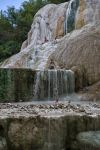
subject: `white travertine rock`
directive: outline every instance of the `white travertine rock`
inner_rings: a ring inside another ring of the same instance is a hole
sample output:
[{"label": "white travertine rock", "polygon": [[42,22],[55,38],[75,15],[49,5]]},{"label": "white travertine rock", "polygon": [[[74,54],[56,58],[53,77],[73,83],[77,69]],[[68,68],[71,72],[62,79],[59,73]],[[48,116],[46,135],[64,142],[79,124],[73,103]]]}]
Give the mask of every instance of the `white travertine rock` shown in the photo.
[{"label": "white travertine rock", "polygon": [[[56,29],[57,31],[57,23],[61,22],[60,21],[60,19],[62,23],[62,18],[64,18],[68,3],[64,3],[59,5],[53,4],[51,4],[47,5],[41,9],[37,12],[34,18],[33,23],[31,27],[31,29],[28,34],[28,45],[31,44],[37,45],[40,44],[44,44],[46,42],[54,40],[55,37],[55,35],[57,39],[57,36],[55,34]],[[64,30],[61,23],[60,27],[62,27],[62,30]],[[64,36],[64,31],[63,31],[63,35],[61,36]],[[59,37],[59,32],[58,35]]]},{"label": "white travertine rock", "polygon": [[1,67],[8,68],[25,68],[40,69],[44,69],[46,65],[48,58],[55,49],[57,44],[56,45],[57,41],[54,39],[61,38],[63,35],[64,37],[64,20],[68,3],[66,3],[68,2],[57,5],[55,4],[51,4],[47,5],[38,11],[35,16],[32,24],[31,29],[28,34],[28,39],[22,43],[21,52],[13,56],[2,63]]},{"label": "white travertine rock", "polygon": [[[98,49],[99,49],[99,24],[96,23],[99,22],[100,18],[100,1],[98,0],[79,0],[79,4],[77,0],[72,0],[69,2],[57,5],[53,4],[50,4],[44,7],[37,12],[34,18],[33,23],[31,27],[31,29],[28,34],[28,38],[22,45],[21,52],[13,56],[1,63],[0,67],[5,68],[24,68],[39,69],[43,69],[48,68],[49,64],[48,63],[50,57],[53,53],[54,51],[56,63],[62,63],[62,67],[65,66],[69,69],[74,66],[78,64],[80,64],[84,66],[86,60],[86,64],[85,66],[89,79],[90,84],[92,82],[91,80],[95,81],[99,79],[98,78],[99,69],[97,69],[97,66],[99,66],[99,55],[100,53]],[[71,26],[73,21],[73,25],[71,29],[71,35],[70,33],[66,33],[67,31],[66,27],[68,22]],[[84,53],[81,53],[81,49],[83,50],[84,48]],[[89,52],[89,58],[87,62],[87,60],[88,54]],[[88,37],[90,38],[86,40],[87,36]],[[74,13],[74,17],[73,19],[73,15]],[[61,67],[61,65],[57,67]],[[72,10],[75,9],[77,10]],[[81,30],[76,30],[79,29]]]},{"label": "white travertine rock", "polygon": [[80,0],[79,6],[78,9],[76,16],[75,25],[76,28],[80,28],[85,25],[96,21],[98,20],[99,22],[100,18],[100,1],[98,0]]}]

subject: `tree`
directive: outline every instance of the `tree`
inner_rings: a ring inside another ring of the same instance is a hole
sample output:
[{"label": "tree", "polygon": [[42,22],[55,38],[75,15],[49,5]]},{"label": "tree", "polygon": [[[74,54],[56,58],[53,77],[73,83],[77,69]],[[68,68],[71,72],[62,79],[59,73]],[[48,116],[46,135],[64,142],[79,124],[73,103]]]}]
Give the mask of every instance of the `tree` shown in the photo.
[{"label": "tree", "polygon": [[29,30],[33,20],[34,15],[36,14],[39,9],[49,3],[57,3],[66,2],[66,0],[31,0],[27,1],[24,1],[21,6],[19,10],[15,9],[15,7],[8,7],[7,11],[1,11],[0,14],[0,61],[1,61],[20,51],[20,48],[23,41],[27,38],[27,34]]},{"label": "tree", "polygon": [[57,4],[69,1],[70,0],[47,0],[51,3],[53,3]]}]

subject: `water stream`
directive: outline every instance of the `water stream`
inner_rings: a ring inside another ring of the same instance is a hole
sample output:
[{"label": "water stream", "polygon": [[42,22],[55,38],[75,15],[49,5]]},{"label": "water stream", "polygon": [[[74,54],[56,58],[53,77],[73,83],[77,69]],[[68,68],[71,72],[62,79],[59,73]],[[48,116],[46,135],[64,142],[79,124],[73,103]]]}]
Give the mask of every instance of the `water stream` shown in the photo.
[{"label": "water stream", "polygon": [[69,31],[70,32],[75,29],[75,18],[76,14],[79,4],[79,0],[71,0],[69,3],[66,13],[65,26],[65,33],[66,35]]},{"label": "water stream", "polygon": [[[78,96],[74,95],[75,89],[75,79],[74,72],[70,70],[58,69],[60,70],[53,69],[49,70],[45,70],[48,59],[57,47],[57,42],[55,45],[55,41],[52,41],[50,26],[48,24],[48,18],[45,16],[39,16],[32,28],[33,32],[33,36],[31,37],[31,41],[28,39],[28,44],[30,44],[30,49],[32,48],[33,53],[29,59],[31,60],[26,61],[28,69],[29,67],[35,70],[19,69],[4,69],[0,71],[0,99],[6,102],[11,101],[11,102],[20,101],[36,101],[30,103],[35,104],[51,104],[49,105],[55,104],[55,101],[63,100],[68,101],[72,100],[71,104],[84,104],[88,103],[83,101],[78,101]],[[46,139],[44,143],[46,150],[65,150],[65,145],[68,141],[69,146],[75,142],[75,136],[80,133],[85,139],[88,137],[87,141],[83,142],[80,138],[79,141],[82,146],[78,145],[80,150],[94,150],[98,143],[100,147],[100,134],[99,128],[100,130],[100,123],[98,118],[93,120],[93,123],[90,119],[90,115],[88,118],[82,117],[76,118],[72,115],[70,118],[66,118],[59,119],[61,118],[55,118],[55,119],[51,117],[47,119],[46,127],[44,123],[42,128],[47,128],[46,132],[42,136],[46,135]],[[70,0],[68,8],[66,11],[66,16],[64,29],[66,34],[72,31],[75,27],[75,18],[76,14],[79,4],[79,0]],[[91,147],[91,145],[94,141],[95,146]],[[77,150],[75,147],[69,150]],[[86,131],[86,134],[82,134],[83,131]],[[93,131],[93,132],[87,133],[87,131]],[[55,107],[54,109],[55,113],[59,113],[55,111]],[[89,111],[87,111],[88,116]],[[38,117],[37,120],[41,118]],[[32,42],[31,45],[29,42]],[[35,45],[34,47],[33,49],[33,45]],[[95,144],[95,140],[97,143]],[[30,121],[31,123],[31,118]],[[32,124],[33,126],[33,121]],[[40,121],[39,124],[40,126]]]},{"label": "water stream", "polygon": [[59,69],[61,70],[41,70],[37,71],[35,78],[35,82],[34,95],[34,99],[42,100],[46,98],[46,99],[51,100],[51,99],[56,100],[58,100],[60,96],[66,95],[74,93],[75,83],[74,75],[73,71],[69,70],[65,70]]}]

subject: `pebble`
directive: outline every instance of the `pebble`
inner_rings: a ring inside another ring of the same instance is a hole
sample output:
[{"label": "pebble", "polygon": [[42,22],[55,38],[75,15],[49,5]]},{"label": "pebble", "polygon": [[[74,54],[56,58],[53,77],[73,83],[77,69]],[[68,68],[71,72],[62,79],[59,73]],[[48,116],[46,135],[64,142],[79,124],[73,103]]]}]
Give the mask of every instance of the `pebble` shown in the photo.
[{"label": "pebble", "polygon": [[[99,109],[100,108],[100,104],[89,104],[85,105],[79,104],[73,104],[69,101],[68,103],[58,102],[59,103],[49,104],[31,104],[27,103],[29,104],[20,103],[22,104],[18,103],[20,104],[6,103],[1,103],[0,106],[0,113],[6,112],[8,114],[18,113],[20,114],[21,112],[31,114],[38,114],[40,111],[40,113],[42,112],[47,113],[52,111],[56,111],[55,112],[59,110],[59,111],[64,112],[70,112],[75,111],[73,112],[81,113],[92,114],[92,109],[95,108]],[[3,111],[4,110],[6,111]]]}]

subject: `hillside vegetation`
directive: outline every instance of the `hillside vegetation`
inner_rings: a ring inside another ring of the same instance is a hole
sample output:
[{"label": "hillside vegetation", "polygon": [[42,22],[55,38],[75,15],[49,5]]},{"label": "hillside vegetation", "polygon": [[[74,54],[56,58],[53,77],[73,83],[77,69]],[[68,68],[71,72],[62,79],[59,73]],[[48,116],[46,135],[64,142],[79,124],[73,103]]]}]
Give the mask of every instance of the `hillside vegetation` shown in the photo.
[{"label": "hillside vegetation", "polygon": [[14,54],[15,54],[20,51],[20,48],[23,41],[27,38],[27,34],[29,30],[33,20],[33,18],[36,13],[40,8],[49,3],[59,3],[67,1],[65,0],[44,0],[46,1],[38,0],[36,1],[32,0],[27,1],[23,2],[21,6],[18,10],[14,7],[8,7],[6,11],[2,11],[1,9],[0,16],[0,61],[2,61],[7,58]]}]

